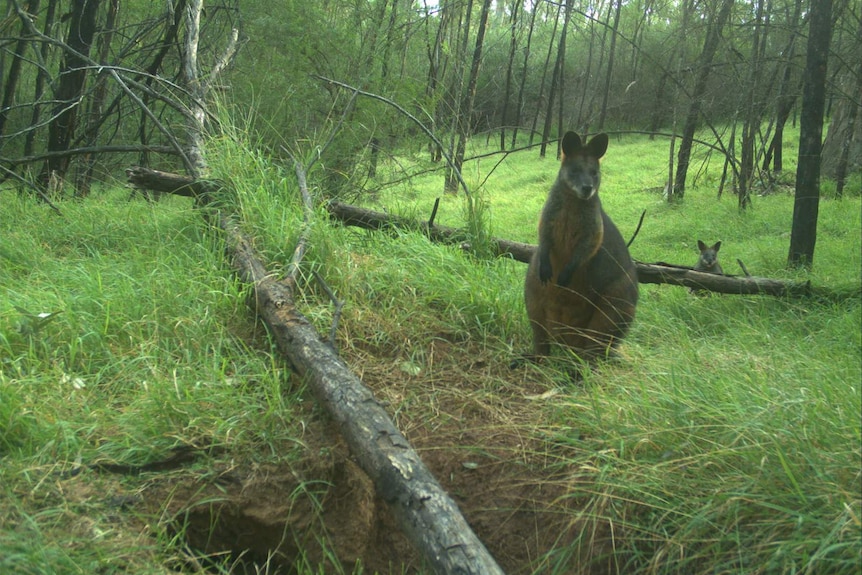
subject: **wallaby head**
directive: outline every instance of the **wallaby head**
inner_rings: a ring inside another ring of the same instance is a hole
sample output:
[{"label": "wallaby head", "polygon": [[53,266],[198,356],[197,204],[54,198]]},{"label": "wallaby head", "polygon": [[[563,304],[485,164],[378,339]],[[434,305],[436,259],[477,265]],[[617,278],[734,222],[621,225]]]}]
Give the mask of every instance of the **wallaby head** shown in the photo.
[{"label": "wallaby head", "polygon": [[562,159],[561,166],[558,176],[559,182],[567,189],[572,191],[578,199],[588,200],[597,193],[600,183],[600,177],[599,160],[606,152],[608,145],[608,135],[603,133],[596,135],[584,146],[579,135],[574,132],[569,131],[564,136],[561,144],[562,152]]},{"label": "wallaby head", "polygon": [[721,245],[721,241],[716,242],[713,246],[707,246],[703,241],[699,240],[697,242],[700,255],[697,268],[701,270],[712,270],[717,265],[717,255]]}]

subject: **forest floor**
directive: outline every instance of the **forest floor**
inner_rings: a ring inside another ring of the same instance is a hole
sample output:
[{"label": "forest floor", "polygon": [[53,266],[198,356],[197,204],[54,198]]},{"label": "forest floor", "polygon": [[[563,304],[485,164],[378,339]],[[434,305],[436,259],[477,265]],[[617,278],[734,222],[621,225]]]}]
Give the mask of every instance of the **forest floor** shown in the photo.
[{"label": "forest floor", "polygon": [[[548,450],[536,423],[542,420],[541,405],[549,390],[545,385],[529,382],[530,367],[512,370],[475,345],[438,338],[430,343],[431,371],[418,378],[405,373],[396,357],[370,349],[347,349],[344,359],[385,406],[407,406],[396,413],[397,424],[434,475],[457,504],[472,528],[507,574],[531,573],[552,560],[552,550],[568,546],[581,530],[573,523],[573,478]],[[354,463],[343,441],[320,409],[309,403],[303,442],[308,457],[301,463],[255,465],[252,461],[216,461],[207,473],[175,474],[153,478],[142,494],[146,512],[188,518],[182,534],[189,546],[205,555],[231,553],[241,564],[283,569],[302,560],[349,572],[360,564],[366,573],[424,573],[422,562],[364,472]],[[589,570],[563,568],[562,572],[603,573],[612,570],[597,567],[594,556],[611,550],[611,530],[589,535],[594,566]],[[291,497],[311,484],[325,487],[318,497]]]}]

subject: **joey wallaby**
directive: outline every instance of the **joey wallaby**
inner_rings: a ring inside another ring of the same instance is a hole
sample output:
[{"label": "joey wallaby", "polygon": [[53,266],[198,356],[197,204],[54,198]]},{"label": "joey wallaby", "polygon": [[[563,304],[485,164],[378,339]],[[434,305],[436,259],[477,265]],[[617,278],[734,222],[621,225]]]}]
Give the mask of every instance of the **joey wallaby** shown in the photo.
[{"label": "joey wallaby", "polygon": [[525,300],[527,312],[533,330],[534,360],[549,355],[552,341],[571,349],[584,360],[591,361],[610,354],[627,333],[634,318],[638,295],[638,283],[636,269],[621,234],[602,208],[598,193],[600,182],[599,160],[608,149],[608,135],[598,134],[584,145],[576,133],[567,131],[562,141],[562,163],[541,214],[539,225],[539,244],[530,262],[525,281]]},{"label": "joey wallaby", "polygon": [[[698,248],[700,252],[699,258],[693,269],[700,272],[719,274],[723,274],[723,270],[718,261],[718,252],[721,246],[721,241],[716,242],[713,246],[707,246],[702,240],[697,240]],[[707,295],[708,291],[695,288],[690,288],[690,292],[696,295]]]},{"label": "joey wallaby", "polygon": [[718,252],[721,246],[721,241],[716,242],[713,246],[708,246],[702,241],[698,239],[697,243],[700,254],[698,261],[694,268],[695,271],[699,271],[709,273],[723,274],[723,271],[718,261]]}]

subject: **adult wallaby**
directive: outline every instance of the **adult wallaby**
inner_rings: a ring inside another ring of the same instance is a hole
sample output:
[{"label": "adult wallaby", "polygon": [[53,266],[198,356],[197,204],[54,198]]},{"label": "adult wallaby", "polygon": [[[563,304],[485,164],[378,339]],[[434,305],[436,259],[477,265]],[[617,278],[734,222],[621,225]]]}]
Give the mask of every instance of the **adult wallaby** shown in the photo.
[{"label": "adult wallaby", "polygon": [[[700,272],[719,274],[723,274],[723,270],[718,261],[718,252],[721,246],[721,241],[716,242],[713,246],[707,246],[702,240],[697,240],[698,248],[700,252],[699,258],[693,269]],[[705,290],[694,288],[690,288],[691,293],[697,295],[706,295],[710,293]]]},{"label": "adult wallaby", "polygon": [[634,319],[638,293],[637,272],[621,234],[602,208],[598,193],[600,182],[600,159],[608,148],[608,134],[598,134],[585,145],[576,133],[567,131],[562,141],[562,163],[541,214],[539,225],[539,244],[530,262],[525,281],[525,300],[527,313],[533,330],[535,360],[549,354],[552,340],[571,349],[582,359],[589,361],[611,354],[616,346],[627,333]]}]

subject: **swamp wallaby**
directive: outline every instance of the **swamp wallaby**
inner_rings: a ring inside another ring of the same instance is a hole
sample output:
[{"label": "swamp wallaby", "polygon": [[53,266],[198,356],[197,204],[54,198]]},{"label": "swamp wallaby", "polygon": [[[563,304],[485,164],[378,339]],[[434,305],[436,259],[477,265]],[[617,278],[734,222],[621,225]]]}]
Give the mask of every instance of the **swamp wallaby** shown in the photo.
[{"label": "swamp wallaby", "polygon": [[[721,241],[716,242],[713,246],[707,246],[702,240],[697,240],[698,248],[700,252],[699,258],[693,270],[706,273],[723,274],[722,268],[718,261],[718,252],[721,246]],[[709,293],[705,290],[694,288],[689,288],[692,294],[703,296]]]},{"label": "swamp wallaby", "polygon": [[716,242],[713,246],[708,246],[702,241],[698,239],[697,243],[700,254],[698,261],[694,268],[695,271],[719,274],[723,274],[723,271],[718,261],[718,252],[721,246],[721,241]]},{"label": "swamp wallaby", "polygon": [[535,359],[549,355],[552,340],[572,349],[582,359],[589,361],[611,354],[614,348],[627,333],[634,318],[639,293],[636,269],[621,234],[602,208],[598,193],[600,182],[600,158],[605,154],[608,144],[608,135],[598,134],[584,146],[577,134],[568,131],[562,139],[562,163],[541,214],[539,225],[539,244],[530,262],[525,281],[525,300],[527,313],[533,329]]}]

